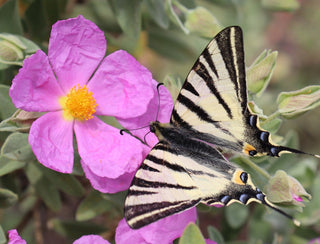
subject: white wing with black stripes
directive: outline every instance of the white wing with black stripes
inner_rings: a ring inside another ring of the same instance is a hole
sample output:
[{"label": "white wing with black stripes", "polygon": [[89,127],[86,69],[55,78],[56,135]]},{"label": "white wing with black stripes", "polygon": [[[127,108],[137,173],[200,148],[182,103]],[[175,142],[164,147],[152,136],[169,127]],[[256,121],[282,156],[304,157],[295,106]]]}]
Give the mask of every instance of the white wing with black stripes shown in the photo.
[{"label": "white wing with black stripes", "polygon": [[125,204],[125,217],[128,223],[132,228],[136,229],[160,219],[196,206],[200,201],[209,205],[219,204],[226,205],[231,203],[236,200],[245,204],[253,199],[259,202],[264,201],[264,195],[251,184],[248,183],[248,176],[246,173],[232,165],[218,152],[209,146],[200,152],[194,151],[190,148],[181,147],[177,149],[172,149],[168,143],[158,143],[147,156],[140,168],[136,174],[128,193]]},{"label": "white wing with black stripes", "polygon": [[177,99],[171,117],[171,122],[174,126],[181,127],[193,137],[203,140],[221,147],[227,148],[253,156],[256,155],[262,155],[279,156],[282,152],[305,153],[298,150],[276,145],[271,140],[269,133],[260,127],[257,115],[251,114],[247,107],[247,93],[242,32],[240,27],[234,26],[223,30],[209,43],[196,62],[189,73]]},{"label": "white wing with black stripes", "polygon": [[138,228],[170,215],[186,210],[201,202],[210,205],[227,205],[237,201],[244,204],[256,201],[274,209],[290,218],[287,214],[278,209],[268,201],[263,193],[254,186],[249,175],[226,160],[212,145],[237,151],[252,155],[267,154],[273,156],[278,156],[283,152],[304,153],[297,150],[275,145],[271,142],[269,133],[259,128],[258,117],[247,110],[247,97],[242,32],[240,27],[229,27],[220,32],[209,44],[197,60],[189,74],[180,92],[172,112],[170,123],[164,124],[157,122],[151,123],[150,130],[155,133],[159,140],[158,144],[151,150],[134,177],[125,202],[125,219],[132,228]]}]

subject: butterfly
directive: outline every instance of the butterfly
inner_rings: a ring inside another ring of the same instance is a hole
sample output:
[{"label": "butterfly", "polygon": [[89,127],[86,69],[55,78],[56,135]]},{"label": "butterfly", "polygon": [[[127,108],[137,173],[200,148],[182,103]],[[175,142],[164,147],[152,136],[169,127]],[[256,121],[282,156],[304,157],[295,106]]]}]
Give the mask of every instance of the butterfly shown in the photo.
[{"label": "butterfly", "polygon": [[214,37],[198,58],[188,75],[175,103],[169,123],[164,124],[157,121],[150,124],[150,130],[158,137],[159,141],[148,154],[138,170],[130,186],[125,202],[124,213],[126,221],[131,228],[136,229],[147,225],[167,216],[189,209],[200,203],[214,206],[221,205],[225,206],[237,202],[244,204],[255,202],[263,204],[290,218],[293,218],[269,202],[264,193],[254,185],[249,174],[230,162],[218,151],[216,147],[228,149],[252,156],[279,156],[283,153],[307,153],[294,149],[277,145],[271,141],[270,134],[259,126],[258,116],[250,112],[247,106],[247,94],[242,29],[236,25],[224,29]]}]

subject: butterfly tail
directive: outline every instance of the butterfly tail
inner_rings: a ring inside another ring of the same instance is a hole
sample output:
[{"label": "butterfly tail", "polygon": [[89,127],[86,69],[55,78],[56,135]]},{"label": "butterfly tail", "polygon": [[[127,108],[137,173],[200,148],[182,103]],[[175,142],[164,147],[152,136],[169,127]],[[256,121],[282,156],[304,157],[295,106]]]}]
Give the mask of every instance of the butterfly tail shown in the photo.
[{"label": "butterfly tail", "polygon": [[264,199],[260,199],[261,203],[270,208],[274,210],[284,216],[288,218],[293,221],[293,222],[296,226],[300,226],[301,225],[300,221],[296,220],[294,217],[280,209],[270,202],[268,200],[264,195],[263,198]]},{"label": "butterfly tail", "polygon": [[270,148],[270,152],[271,156],[275,156],[278,157],[282,154],[289,153],[301,154],[310,155],[315,157],[320,158],[320,155],[316,154],[307,153],[299,150],[283,146],[273,146]]}]

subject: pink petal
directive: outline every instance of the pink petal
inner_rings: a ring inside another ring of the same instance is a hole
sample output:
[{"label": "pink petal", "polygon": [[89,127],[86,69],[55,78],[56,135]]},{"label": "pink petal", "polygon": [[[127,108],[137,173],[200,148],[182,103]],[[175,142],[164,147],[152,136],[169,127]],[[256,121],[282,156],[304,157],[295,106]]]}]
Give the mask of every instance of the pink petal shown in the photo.
[{"label": "pink petal", "polygon": [[218,244],[216,242],[209,239],[205,239],[205,243],[208,244]]},{"label": "pink petal", "polygon": [[29,111],[41,112],[50,111],[61,109],[61,107],[58,102],[58,98],[64,94],[56,80],[51,68],[49,64],[48,58],[44,52],[39,49],[35,54],[24,60],[23,66],[13,80],[12,85],[10,89],[9,94],[15,106],[24,110]]},{"label": "pink petal", "polygon": [[50,112],[44,115],[39,118],[32,124],[29,135],[29,143],[39,162],[50,169],[58,171],[64,173],[72,173],[74,156],[73,145],[73,121],[64,121],[62,117],[62,111],[56,112]]},{"label": "pink petal", "polygon": [[81,160],[82,167],[86,177],[90,182],[93,188],[101,192],[106,193],[114,193],[126,190],[130,187],[131,182],[135,174],[135,172],[125,173],[117,178],[115,178],[101,177],[93,173],[87,165]]},{"label": "pink petal", "polygon": [[20,237],[16,229],[13,229],[8,231],[8,235],[9,239],[8,244],[26,244],[27,242]]},{"label": "pink petal", "polygon": [[[124,128],[131,129],[139,128],[148,125],[152,122],[157,120],[163,123],[169,123],[173,107],[173,101],[170,93],[166,87],[162,85],[159,88],[159,92],[160,96],[158,95],[157,88],[158,83],[153,79],[153,88],[155,95],[148,105],[146,113],[140,116],[133,118],[129,118],[125,119],[117,118],[119,122]],[[132,130],[131,133],[137,136],[143,140],[145,135],[150,131],[149,126],[138,130]],[[153,147],[158,141],[157,137],[153,133],[149,133],[146,137],[146,141],[149,146]],[[160,107],[159,104],[159,98],[160,100]]]},{"label": "pink petal", "polygon": [[111,242],[109,242],[101,237],[102,236],[96,235],[85,235],[73,242],[73,244],[89,244],[87,243],[94,244],[108,244]]},{"label": "pink petal", "polygon": [[96,73],[90,81],[88,85],[93,93],[93,95],[97,102],[98,106],[96,110],[98,115],[104,115],[115,116],[124,118],[129,117],[136,117],[146,112],[147,106],[146,106],[150,101],[154,95],[152,84],[152,75],[145,67],[141,65],[129,54],[123,50],[119,50],[109,55],[104,59]]},{"label": "pink petal", "polygon": [[104,34],[94,23],[84,18],[80,14],[77,18],[73,18],[56,22],[52,27],[51,36],[50,36],[48,53],[49,59],[57,78],[64,90],[66,92],[76,84],[85,85],[105,55],[106,49],[106,42]]},{"label": "pink petal", "polygon": [[139,141],[125,132],[122,136],[119,130],[106,124],[96,117],[95,117],[87,121],[83,122],[76,121],[74,127],[77,140],[79,154],[83,161],[94,174],[101,177],[106,177],[115,179],[124,174],[135,172],[143,160],[142,150],[143,152],[143,144]]},{"label": "pink petal", "polygon": [[176,239],[181,236],[186,226],[191,222],[195,222],[197,217],[196,208],[193,208],[182,212],[165,218],[141,228],[136,230],[131,229],[123,218],[121,221],[120,221],[116,230],[116,234],[115,239],[117,244],[134,243],[159,243],[163,244],[172,243]]}]

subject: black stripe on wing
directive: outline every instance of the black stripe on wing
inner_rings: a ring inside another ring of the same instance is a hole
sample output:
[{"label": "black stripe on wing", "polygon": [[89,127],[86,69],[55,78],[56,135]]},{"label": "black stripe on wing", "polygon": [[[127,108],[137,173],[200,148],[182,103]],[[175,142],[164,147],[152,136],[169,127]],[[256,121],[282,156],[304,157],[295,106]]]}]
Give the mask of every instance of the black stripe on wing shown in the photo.
[{"label": "black stripe on wing", "polygon": [[[243,40],[242,31],[240,27],[236,26],[235,27],[227,28],[220,32],[215,38],[217,44],[227,68],[230,78],[234,85],[237,92],[238,99],[244,112],[247,108],[247,93],[245,71],[244,53],[243,44]],[[235,55],[232,50],[232,44],[234,41]],[[230,35],[234,32],[234,35]]]},{"label": "black stripe on wing", "polygon": [[220,104],[221,104],[227,113],[230,119],[232,119],[231,109],[230,109],[228,105],[221,96],[219,92],[216,88],[215,86],[213,77],[211,76],[210,75],[204,64],[202,64],[199,60],[195,65],[193,69],[203,80],[206,84],[208,88],[209,88],[211,92],[217,99],[219,103]]},{"label": "black stripe on wing", "polygon": [[185,186],[177,184],[171,184],[163,182],[151,181],[146,180],[136,177],[135,177],[133,181],[132,185],[139,187],[150,188],[170,188],[186,190],[191,190],[197,188],[193,186]]},{"label": "black stripe on wing", "polygon": [[184,167],[182,167],[176,164],[171,164],[171,163],[167,161],[162,158],[158,158],[155,156],[150,154],[148,155],[147,155],[146,159],[151,161],[156,164],[161,165],[164,167],[166,167],[174,171],[180,172],[184,172],[187,173],[187,172]]},{"label": "black stripe on wing", "polygon": [[184,105],[191,111],[195,113],[199,118],[200,119],[207,122],[214,124],[218,121],[213,121],[206,111],[201,108],[201,107],[197,105],[192,101],[188,98],[182,94],[180,94],[177,99],[177,102],[179,102]]},{"label": "black stripe on wing", "polygon": [[190,92],[196,96],[199,96],[199,94],[194,87],[190,82],[186,82],[183,88],[184,89]]},{"label": "black stripe on wing", "polygon": [[[173,214],[178,213],[191,208],[199,203],[200,199],[195,200],[185,201],[161,202],[157,202],[149,204],[144,204],[129,206],[125,206],[125,219],[133,229],[137,229],[154,222],[162,218],[169,216]],[[138,218],[143,215],[143,218]]]}]

